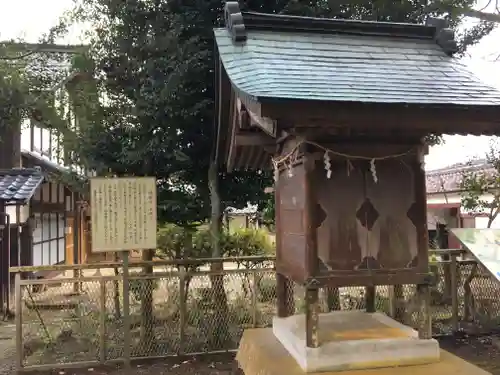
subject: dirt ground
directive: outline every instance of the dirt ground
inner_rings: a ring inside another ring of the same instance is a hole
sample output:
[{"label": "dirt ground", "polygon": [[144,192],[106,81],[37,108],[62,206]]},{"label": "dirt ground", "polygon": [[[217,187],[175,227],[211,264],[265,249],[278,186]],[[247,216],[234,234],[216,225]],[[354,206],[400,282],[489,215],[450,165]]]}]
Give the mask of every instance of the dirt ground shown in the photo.
[{"label": "dirt ground", "polygon": [[55,370],[48,372],[42,372],[30,373],[33,375],[127,375],[223,375],[239,375],[241,374],[236,365],[233,354],[226,354],[222,355],[201,356],[196,358],[186,358],[179,360],[174,358],[170,359],[154,361],[150,361],[142,363],[133,363],[130,369],[126,370],[120,366],[82,369]]},{"label": "dirt ground", "polygon": [[[186,358],[181,360],[175,359],[164,360],[137,364],[133,364],[131,369],[124,371],[124,369],[119,367],[109,367],[71,370],[55,370],[50,372],[36,373],[38,375],[148,375],[241,375],[233,359],[233,355],[227,354],[228,355],[207,356],[195,358]],[[460,337],[452,337],[440,339],[441,347],[488,371],[493,375],[500,375],[500,337],[478,337],[462,336]]]},{"label": "dirt ground", "polygon": [[494,336],[472,337],[463,336],[461,337],[456,337],[444,338],[440,340],[440,344],[441,348],[446,350],[489,372],[493,375],[500,375],[500,336]]}]

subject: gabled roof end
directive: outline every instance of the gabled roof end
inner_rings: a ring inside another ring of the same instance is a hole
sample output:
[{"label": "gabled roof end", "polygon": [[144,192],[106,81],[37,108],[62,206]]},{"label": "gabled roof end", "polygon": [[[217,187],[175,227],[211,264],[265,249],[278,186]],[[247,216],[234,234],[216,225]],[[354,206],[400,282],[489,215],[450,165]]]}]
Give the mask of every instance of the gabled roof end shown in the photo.
[{"label": "gabled roof end", "polygon": [[273,30],[283,32],[296,32],[330,34],[341,34],[383,36],[434,40],[443,50],[447,55],[452,55],[458,51],[458,47],[453,30],[448,27],[448,22],[444,19],[429,17],[424,25],[405,23],[367,21],[321,18],[306,17],[249,12],[241,12],[238,1],[227,1],[224,13],[226,27],[231,36],[233,43],[238,44],[245,43],[247,39],[247,30]]}]

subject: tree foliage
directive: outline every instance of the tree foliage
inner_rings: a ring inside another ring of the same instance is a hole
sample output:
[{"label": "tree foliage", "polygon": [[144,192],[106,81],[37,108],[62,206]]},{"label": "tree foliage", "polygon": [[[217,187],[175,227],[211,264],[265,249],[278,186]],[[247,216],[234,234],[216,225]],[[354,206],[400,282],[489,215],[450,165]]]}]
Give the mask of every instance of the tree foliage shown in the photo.
[{"label": "tree foliage", "polygon": [[474,168],[470,162],[470,167],[463,173],[461,182],[462,198],[462,206],[467,210],[473,213],[480,213],[488,215],[488,222],[487,227],[490,227],[493,222],[497,217],[500,212],[500,149],[497,144],[492,143],[486,157],[487,162],[489,166],[485,168]]},{"label": "tree foliage", "polygon": [[44,49],[44,42],[39,45],[39,51],[22,42],[7,41],[0,43],[0,127],[20,127],[23,120],[44,121],[48,127],[61,128],[63,120],[55,105],[54,98],[55,93],[67,77],[67,72],[60,68],[66,58],[65,54],[51,52]]},{"label": "tree foliage", "polygon": [[[90,58],[94,63],[82,63],[81,74],[95,77],[97,86],[105,98],[98,107],[80,99],[90,93],[93,97],[94,87],[88,88],[88,82],[80,80],[70,88],[76,106],[82,130],[71,137],[72,141],[68,147],[74,150],[75,162],[101,173],[116,175],[155,175],[159,180],[158,202],[160,220],[186,225],[203,221],[209,217],[210,211],[207,171],[213,144],[213,97],[215,89],[213,82],[213,55],[211,28],[216,19],[189,19],[194,14],[175,11],[175,4],[160,2],[128,1],[125,6],[121,1],[88,1],[78,15],[91,20],[96,26],[92,39]],[[260,202],[269,176],[261,172],[237,172],[229,175],[221,172],[220,183],[222,205],[245,205],[248,201]],[[201,11],[215,15],[207,2]]]},{"label": "tree foliage", "polygon": [[[158,234],[158,246],[157,255],[162,258],[169,259],[210,258],[212,251],[212,244],[209,231],[203,228],[196,230],[190,230],[171,224],[160,227]],[[221,239],[221,256],[226,257],[259,256],[270,256],[274,255],[275,249],[269,238],[268,233],[264,231],[251,229],[241,229],[234,231],[227,231],[222,234]]]},{"label": "tree foliage", "polygon": [[[154,0],[80,0],[71,19],[93,23],[89,54],[74,66],[82,77],[94,77],[93,84],[87,79],[76,80],[70,88],[76,109],[82,130],[65,138],[70,139],[75,162],[101,173],[116,175],[156,175],[160,182],[158,194],[160,220],[186,225],[203,221],[209,217],[210,207],[207,173],[214,141],[214,51],[213,28],[222,26],[224,0]],[[441,2],[380,1],[272,0],[240,0],[243,9],[262,12],[339,18],[422,23],[428,15],[448,17],[453,27],[458,27],[462,18],[456,9],[472,9],[474,0],[449,0]],[[261,204],[267,200],[263,189],[271,183],[268,173],[240,171],[229,174],[224,172],[218,173],[222,206],[241,206],[250,201]],[[462,32],[460,43],[463,50],[491,31],[494,24],[483,22]]]}]

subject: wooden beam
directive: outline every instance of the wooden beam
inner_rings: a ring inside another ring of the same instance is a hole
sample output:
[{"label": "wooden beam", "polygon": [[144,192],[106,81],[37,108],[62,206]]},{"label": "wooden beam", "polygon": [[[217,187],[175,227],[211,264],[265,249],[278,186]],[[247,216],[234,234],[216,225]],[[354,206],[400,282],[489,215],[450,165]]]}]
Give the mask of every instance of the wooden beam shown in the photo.
[{"label": "wooden beam", "polygon": [[237,104],[235,100],[233,95],[231,98],[229,110],[230,115],[229,116],[229,134],[227,146],[228,147],[227,154],[227,171],[229,172],[233,171],[236,154],[236,137],[237,129],[236,131],[237,123],[237,117],[238,115],[236,106]]},{"label": "wooden beam", "polygon": [[249,111],[250,111],[258,116],[262,116],[262,104],[250,96],[238,94],[238,98],[239,98],[243,106]]},{"label": "wooden beam", "polygon": [[65,204],[63,203],[48,202],[44,202],[33,200],[32,200],[30,205],[32,213],[64,213],[65,211]]},{"label": "wooden beam", "polygon": [[271,137],[276,138],[277,134],[277,122],[271,118],[265,117],[260,116],[250,110],[247,110],[250,120],[250,126],[254,126],[259,128]]},{"label": "wooden beam", "polygon": [[241,161],[241,166],[246,170],[250,169],[252,165],[255,160],[255,152],[256,148],[254,147],[245,147],[247,148],[242,148],[242,151],[239,158]]},{"label": "wooden beam", "polygon": [[[277,122],[270,118],[260,116],[260,114],[252,110],[253,107],[247,108],[239,96],[236,100],[236,109],[235,109],[238,114],[239,124],[239,128],[243,130],[247,129],[250,127],[256,127],[260,129],[266,133],[276,139],[277,133]],[[257,108],[254,109],[258,110]]]},{"label": "wooden beam", "polygon": [[400,131],[408,135],[410,131],[413,135],[433,133],[483,134],[488,135],[497,134],[500,127],[500,106],[468,106],[452,105],[442,106],[398,104],[352,103],[327,102],[323,103],[291,100],[283,100],[262,104],[262,116],[278,119],[281,129],[286,130],[295,128],[328,129],[332,132],[336,130],[341,135],[348,135],[349,130],[356,131],[372,131],[377,133],[395,131]]},{"label": "wooden beam", "polygon": [[262,146],[260,147],[275,145],[276,141],[269,137],[262,134],[255,133],[249,134],[240,134],[235,135],[235,142],[237,146]]}]

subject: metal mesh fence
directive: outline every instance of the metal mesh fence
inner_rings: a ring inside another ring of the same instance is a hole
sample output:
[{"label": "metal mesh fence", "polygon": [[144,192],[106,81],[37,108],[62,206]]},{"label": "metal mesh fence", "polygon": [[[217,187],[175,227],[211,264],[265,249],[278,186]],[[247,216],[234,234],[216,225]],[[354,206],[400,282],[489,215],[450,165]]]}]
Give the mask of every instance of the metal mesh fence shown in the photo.
[{"label": "metal mesh fence", "polygon": [[[271,326],[277,303],[275,272],[267,263],[249,268],[237,268],[232,266],[221,274],[215,274],[208,271],[188,272],[161,269],[152,275],[131,272],[128,279],[129,298],[123,297],[124,277],[104,274],[76,279],[21,280],[21,319],[22,362],[25,367],[73,363],[77,362],[94,363],[121,360],[128,355],[132,358],[156,357],[237,349],[242,333],[246,328]],[[500,305],[497,282],[480,270],[469,280],[475,266],[471,261],[457,262],[456,288],[452,289],[450,283],[451,263],[439,263],[431,267],[437,278],[432,290],[433,334],[448,334],[469,324],[480,330],[493,330],[500,321]],[[416,327],[417,313],[416,287],[409,285],[397,286],[378,286],[376,290],[376,308],[406,324]],[[360,287],[321,290],[320,296],[322,311],[361,309],[365,307],[364,288]],[[296,314],[304,312],[304,289],[295,285],[293,300]],[[468,288],[473,298],[467,297]]]}]

